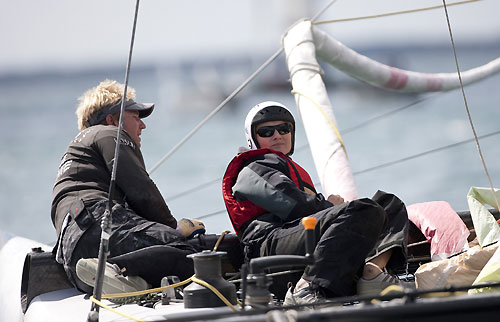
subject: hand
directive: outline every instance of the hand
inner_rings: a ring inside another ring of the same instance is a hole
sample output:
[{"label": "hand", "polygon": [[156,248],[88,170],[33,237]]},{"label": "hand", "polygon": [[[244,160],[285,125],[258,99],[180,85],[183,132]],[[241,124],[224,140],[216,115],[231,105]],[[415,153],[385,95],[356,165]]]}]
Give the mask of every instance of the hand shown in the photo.
[{"label": "hand", "polygon": [[178,231],[184,236],[187,238],[191,238],[198,234],[204,234],[206,231],[205,226],[201,221],[194,219],[188,219],[184,218],[178,221],[178,225],[176,229]]},{"label": "hand", "polygon": [[333,204],[334,205],[338,205],[343,203],[346,201],[339,195],[335,195],[333,194],[328,196],[327,200]]}]

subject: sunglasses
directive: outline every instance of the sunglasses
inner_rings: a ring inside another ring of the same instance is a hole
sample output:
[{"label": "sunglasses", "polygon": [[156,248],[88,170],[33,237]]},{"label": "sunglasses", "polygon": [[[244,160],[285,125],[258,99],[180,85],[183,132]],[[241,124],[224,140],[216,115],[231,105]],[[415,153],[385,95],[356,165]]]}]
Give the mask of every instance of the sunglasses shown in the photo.
[{"label": "sunglasses", "polygon": [[280,135],[284,135],[290,133],[291,129],[291,124],[287,123],[283,123],[278,125],[270,126],[264,126],[259,128],[256,132],[260,137],[266,138],[271,137],[274,133],[276,129]]}]

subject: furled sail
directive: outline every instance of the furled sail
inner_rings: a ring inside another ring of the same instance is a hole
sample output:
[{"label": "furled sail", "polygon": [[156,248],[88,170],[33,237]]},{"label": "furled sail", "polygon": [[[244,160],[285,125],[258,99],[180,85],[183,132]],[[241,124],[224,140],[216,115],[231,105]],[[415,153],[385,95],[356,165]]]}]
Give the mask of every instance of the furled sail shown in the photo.
[{"label": "furled sail", "polygon": [[[378,62],[358,53],[344,45],[321,30],[313,26],[312,31],[317,56],[321,61],[325,62],[346,73],[360,80],[381,88],[403,92],[423,92],[446,91],[460,87],[460,83],[457,73],[423,73],[405,70],[389,66]],[[500,57],[486,64],[466,71],[461,72],[461,76],[463,85],[468,85],[492,75],[500,71]]]},{"label": "furled sail", "polygon": [[293,87],[300,116],[303,122],[321,184],[325,195],[338,194],[348,200],[356,199],[358,194],[341,137],[336,127],[336,120],[320,73],[321,69],[316,59],[314,40],[310,21],[304,21],[291,28],[283,38],[283,44]]},{"label": "furled sail", "polygon": [[[349,200],[356,199],[358,195],[341,136],[337,129],[335,116],[328,97],[321,75],[321,69],[315,57],[352,76],[377,87],[404,92],[422,92],[445,91],[460,87],[458,73],[422,73],[400,69],[383,64],[357,53],[314,26],[309,20],[304,20],[291,27],[283,37],[283,44],[286,55],[286,59],[297,106],[304,125],[315,164],[321,183],[324,195],[338,194]],[[461,73],[462,83],[467,85],[492,75],[500,71],[500,57],[485,65],[465,71]]]}]

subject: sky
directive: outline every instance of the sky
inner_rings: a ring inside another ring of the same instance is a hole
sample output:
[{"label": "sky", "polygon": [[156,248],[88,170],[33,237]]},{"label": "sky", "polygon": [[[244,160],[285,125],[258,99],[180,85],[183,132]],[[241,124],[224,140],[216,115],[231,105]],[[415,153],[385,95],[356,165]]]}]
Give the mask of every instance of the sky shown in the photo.
[{"label": "sky", "polygon": [[[133,56],[135,62],[167,61],[172,62],[182,58],[196,59],[218,55],[245,54],[270,55],[279,48],[281,36],[291,24],[301,18],[312,16],[328,4],[331,0],[182,0],[141,0]],[[97,67],[112,64],[126,66],[136,0],[78,0],[66,1],[44,0],[20,0],[14,1],[0,0],[0,37],[2,44],[0,55],[0,74],[25,73],[42,70],[79,69],[89,66]],[[333,36],[350,46],[358,46],[380,44],[408,44],[412,43],[450,41],[443,8],[430,12],[368,20],[360,22],[346,22],[320,26],[331,31]],[[484,0],[448,8],[455,37],[459,40],[500,40],[500,0]],[[337,0],[318,20],[357,17],[441,5],[443,0]],[[457,1],[446,1],[450,4]]]}]

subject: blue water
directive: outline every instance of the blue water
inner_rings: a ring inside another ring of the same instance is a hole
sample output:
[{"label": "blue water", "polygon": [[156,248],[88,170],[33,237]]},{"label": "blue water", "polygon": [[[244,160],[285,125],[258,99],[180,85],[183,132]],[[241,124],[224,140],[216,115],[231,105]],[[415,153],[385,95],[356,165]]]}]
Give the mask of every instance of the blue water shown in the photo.
[{"label": "blue water", "polygon": [[[12,75],[0,78],[0,163],[0,205],[0,230],[52,244],[56,238],[50,218],[52,188],[59,161],[68,143],[77,133],[75,110],[79,95],[105,78],[124,79],[124,69],[75,71],[61,74]],[[165,197],[175,217],[197,218],[224,210],[219,179],[239,146],[244,146],[243,120],[249,108],[262,100],[280,100],[295,111],[293,98],[286,87],[286,66],[278,62],[208,123],[153,173],[152,177]],[[137,90],[139,100],[157,102],[155,112],[146,121],[147,127],[142,136],[143,152],[148,169],[152,167],[181,139],[253,71],[247,66],[228,76],[217,76],[201,71],[205,79],[194,78],[183,66],[132,69],[129,84]],[[365,169],[467,139],[472,137],[461,92],[456,90],[435,97],[413,107],[343,135],[352,169],[355,173]],[[456,211],[467,209],[466,195],[470,186],[489,186],[475,144],[470,143],[355,176],[360,196],[370,196],[378,189],[394,192],[408,204],[436,200],[447,200]],[[424,96],[395,94],[372,88],[342,75],[331,68],[324,67],[331,81],[327,85],[340,130],[353,127],[372,117],[406,105]],[[466,88],[467,99],[478,135],[500,130],[500,74]],[[430,72],[454,72],[455,65],[450,52],[436,51],[377,53],[382,57],[398,58],[402,68]],[[500,134],[481,140],[481,148],[494,184],[500,188]],[[500,56],[500,49],[477,49],[459,54],[462,69],[480,65]],[[295,160],[309,170],[314,181],[318,181],[303,129],[298,120]],[[203,218],[211,234],[232,228],[225,213]],[[284,87],[272,87],[267,80],[274,80],[274,74]],[[201,188],[195,188],[214,179],[217,183]]]}]

